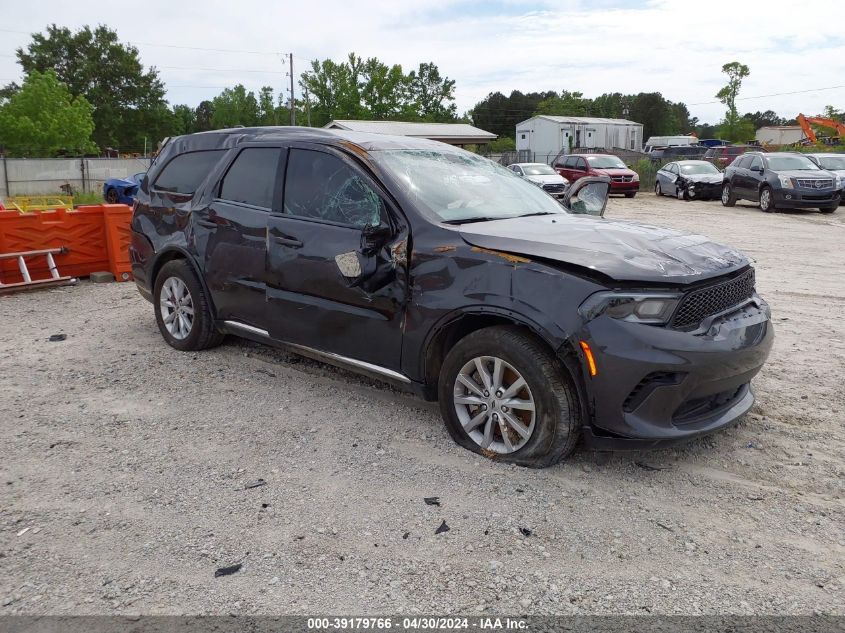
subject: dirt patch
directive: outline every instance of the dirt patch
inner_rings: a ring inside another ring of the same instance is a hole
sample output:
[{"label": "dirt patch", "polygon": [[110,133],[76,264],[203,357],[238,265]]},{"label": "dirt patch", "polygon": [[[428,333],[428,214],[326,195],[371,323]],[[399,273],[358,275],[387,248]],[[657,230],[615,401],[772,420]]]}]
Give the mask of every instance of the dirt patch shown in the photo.
[{"label": "dirt patch", "polygon": [[[607,216],[697,231],[738,247],[756,259],[759,292],[771,303],[777,338],[770,362],[754,382],[758,404],[741,425],[681,448],[644,454],[600,454],[581,451],[568,462],[543,471],[525,470],[482,459],[452,444],[434,406],[368,379],[233,338],[221,347],[204,353],[179,353],[163,344],[151,308],[129,284],[82,285],[0,298],[0,451],[0,614],[199,613],[556,613],[560,614],[843,613],[845,597],[845,532],[843,491],[845,442],[845,209],[827,217],[808,212],[764,214],[752,207],[681,201],[641,194],[635,199],[612,199]],[[425,497],[439,497],[439,507],[424,504]],[[214,575],[237,564],[237,573]],[[435,535],[444,520],[451,529]]]}]

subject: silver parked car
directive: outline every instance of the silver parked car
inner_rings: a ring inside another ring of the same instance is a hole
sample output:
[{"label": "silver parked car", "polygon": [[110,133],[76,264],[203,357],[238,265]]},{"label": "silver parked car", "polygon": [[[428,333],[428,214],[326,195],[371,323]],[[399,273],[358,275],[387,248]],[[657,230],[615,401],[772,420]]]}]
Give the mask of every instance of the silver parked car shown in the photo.
[{"label": "silver parked car", "polygon": [[656,173],[655,190],[655,195],[670,195],[684,200],[701,199],[716,199],[720,198],[723,179],[723,173],[710,162],[701,160],[683,160],[666,164]]},{"label": "silver parked car", "polygon": [[541,188],[549,194],[556,198],[561,199],[564,197],[569,187],[570,183],[567,179],[560,175],[549,165],[542,163],[515,163],[508,166],[510,170]]},{"label": "silver parked car", "polygon": [[[817,153],[815,154],[806,154],[806,156],[820,167],[839,176],[841,182],[845,183],[845,154],[825,153]],[[845,189],[843,189],[840,199],[840,205],[845,204]]]}]

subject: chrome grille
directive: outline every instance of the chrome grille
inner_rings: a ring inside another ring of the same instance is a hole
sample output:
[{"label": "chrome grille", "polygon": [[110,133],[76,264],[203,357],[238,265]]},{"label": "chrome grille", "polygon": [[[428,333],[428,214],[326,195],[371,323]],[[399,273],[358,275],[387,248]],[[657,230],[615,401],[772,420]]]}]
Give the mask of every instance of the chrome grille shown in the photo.
[{"label": "chrome grille", "polygon": [[566,187],[562,184],[544,184],[542,187],[545,191],[553,193],[563,193]]},{"label": "chrome grille", "polygon": [[632,182],[633,178],[633,176],[613,176],[612,179],[613,182]]},{"label": "chrome grille", "polygon": [[801,178],[797,178],[796,181],[799,188],[816,189],[829,188],[833,186],[833,179]]},{"label": "chrome grille", "polygon": [[755,284],[754,269],[750,269],[740,276],[689,293],[683,297],[671,323],[671,327],[678,329],[686,329],[699,324],[703,319],[722,312],[741,303],[753,295]]}]

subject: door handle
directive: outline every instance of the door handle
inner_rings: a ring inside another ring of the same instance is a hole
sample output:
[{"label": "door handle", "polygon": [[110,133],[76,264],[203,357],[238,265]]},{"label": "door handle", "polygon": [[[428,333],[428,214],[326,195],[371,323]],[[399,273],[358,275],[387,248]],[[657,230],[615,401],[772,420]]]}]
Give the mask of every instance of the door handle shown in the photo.
[{"label": "door handle", "polygon": [[209,228],[217,228],[218,225],[215,222],[206,220],[197,220],[197,224],[202,227]]},{"label": "door handle", "polygon": [[303,246],[303,243],[299,240],[294,238],[279,236],[274,236],[273,241],[280,245],[295,248],[299,248]]}]

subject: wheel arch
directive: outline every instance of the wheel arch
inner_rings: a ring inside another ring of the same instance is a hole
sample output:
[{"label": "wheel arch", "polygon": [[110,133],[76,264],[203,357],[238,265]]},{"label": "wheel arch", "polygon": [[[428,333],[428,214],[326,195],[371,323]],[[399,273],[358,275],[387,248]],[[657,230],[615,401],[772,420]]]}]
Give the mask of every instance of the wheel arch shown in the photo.
[{"label": "wheel arch", "polygon": [[425,340],[423,348],[421,373],[428,392],[435,393],[440,368],[449,351],[456,343],[469,334],[484,328],[499,325],[510,325],[522,328],[547,347],[553,354],[557,354],[566,340],[565,336],[553,333],[525,315],[501,308],[489,306],[474,306],[453,312],[442,318],[431,330]]},{"label": "wheel arch", "polygon": [[165,248],[157,254],[150,271],[150,276],[148,282],[150,290],[154,294],[156,281],[162,267],[169,262],[177,260],[185,260],[194,271],[202,288],[213,314],[216,314],[216,308],[205,279],[198,264],[192,255],[188,251],[181,247],[173,245]]}]

